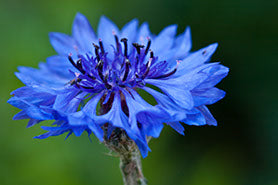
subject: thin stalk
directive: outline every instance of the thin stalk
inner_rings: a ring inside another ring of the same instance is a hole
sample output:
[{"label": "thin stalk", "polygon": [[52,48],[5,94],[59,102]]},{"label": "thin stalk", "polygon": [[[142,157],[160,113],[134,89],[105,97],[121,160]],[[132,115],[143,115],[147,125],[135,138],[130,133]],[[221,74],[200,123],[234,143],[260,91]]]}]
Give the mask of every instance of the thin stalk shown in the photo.
[{"label": "thin stalk", "polygon": [[136,148],[135,150],[129,153],[120,156],[120,167],[123,177],[124,185],[147,185],[146,179],[144,177],[142,170],[141,157],[139,152]]}]

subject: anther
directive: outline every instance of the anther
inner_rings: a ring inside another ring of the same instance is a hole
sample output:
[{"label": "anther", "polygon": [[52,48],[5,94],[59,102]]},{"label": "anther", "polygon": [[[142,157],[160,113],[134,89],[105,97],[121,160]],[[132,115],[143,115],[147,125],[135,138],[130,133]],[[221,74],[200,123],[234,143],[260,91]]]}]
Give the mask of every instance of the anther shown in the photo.
[{"label": "anther", "polygon": [[98,50],[99,50],[99,46],[93,43],[93,45],[95,48],[95,54],[98,62],[99,60],[100,62],[100,58]]},{"label": "anther", "polygon": [[147,68],[145,72],[142,77],[144,79],[148,74],[150,70],[150,68],[153,58],[150,58],[146,66],[147,66]]},{"label": "anther", "polygon": [[99,38],[99,43],[102,55],[106,54],[105,53],[102,40],[100,39]]},{"label": "anther", "polygon": [[70,85],[74,85],[82,81],[83,80],[79,78],[75,79],[77,78],[74,79],[69,82]]},{"label": "anther", "polygon": [[145,47],[143,46],[145,45],[141,45],[137,43],[132,43],[132,44],[136,49],[138,54],[140,55],[140,52],[141,48]]},{"label": "anther", "polygon": [[98,70],[98,74],[102,81],[103,80],[104,82],[104,77],[102,73],[103,71],[103,62],[101,59],[96,66],[95,68]]},{"label": "anther", "polygon": [[160,76],[154,77],[152,78],[155,79],[159,79],[168,77],[174,74],[177,70],[178,64],[175,69],[172,71],[166,74]]},{"label": "anther", "polygon": [[71,56],[71,53],[68,57],[68,59],[75,68],[76,66],[76,65]]},{"label": "anther", "polygon": [[146,56],[149,50],[151,45],[151,41],[149,37],[148,40],[147,46],[145,50],[145,54]]},{"label": "anther", "polygon": [[83,74],[85,74],[85,71],[82,66],[82,61],[80,58],[77,62],[77,67],[79,71]]},{"label": "anther", "polygon": [[79,86],[85,89],[94,89],[94,87],[90,87],[81,85],[79,83]]},{"label": "anther", "polygon": [[122,42],[124,43],[124,55],[127,59],[127,54],[128,50],[127,43],[128,40],[126,38],[122,38],[121,41]]},{"label": "anther", "polygon": [[81,59],[78,60],[76,65],[76,63],[75,63],[71,56],[71,53],[68,57],[68,59],[73,66],[77,69],[83,74],[85,74],[85,72],[82,66]]},{"label": "anther", "polygon": [[154,58],[154,54],[152,50],[150,53],[150,58],[154,59],[152,58]]},{"label": "anther", "polygon": [[123,78],[122,81],[125,81],[127,78],[129,71],[129,69],[130,63],[128,59],[126,59],[125,62],[125,66],[126,70],[125,68],[125,73]]},{"label": "anther", "polygon": [[118,37],[115,33],[114,31],[113,34],[115,38],[116,45],[117,51],[118,54],[120,50],[120,45]]}]

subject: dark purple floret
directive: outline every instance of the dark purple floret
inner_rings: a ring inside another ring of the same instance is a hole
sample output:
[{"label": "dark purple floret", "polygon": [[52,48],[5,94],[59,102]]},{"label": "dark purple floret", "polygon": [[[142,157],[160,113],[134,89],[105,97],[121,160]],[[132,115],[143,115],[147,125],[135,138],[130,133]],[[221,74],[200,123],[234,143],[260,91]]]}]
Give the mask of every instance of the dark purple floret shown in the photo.
[{"label": "dark purple floret", "polygon": [[[90,93],[98,92],[105,89],[108,90],[117,90],[119,87],[124,88],[122,87],[136,88],[142,86],[142,81],[147,78],[150,71],[155,72],[156,68],[151,65],[155,62],[154,52],[150,50],[150,57],[146,58],[151,46],[151,40],[148,38],[147,46],[141,45],[137,43],[132,43],[133,49],[132,53],[128,57],[128,39],[124,38],[120,40],[124,44],[124,48],[122,50],[122,46],[119,42],[118,36],[114,33],[116,48],[117,48],[114,54],[115,58],[112,65],[110,59],[106,57],[105,49],[103,43],[101,39],[99,39],[99,45],[93,44],[95,51],[95,57],[90,58],[83,56],[78,56],[80,57],[76,62],[72,59],[71,55],[67,56],[70,62],[82,75],[76,74],[78,79],[73,81],[76,83],[72,83],[76,88],[89,90]],[[175,70],[161,74],[161,70],[159,75],[155,76],[151,76],[148,78],[156,79],[160,79],[168,77],[174,74],[177,70],[177,68],[173,69]],[[96,66],[91,68],[83,68],[84,64],[87,66]],[[114,84],[115,73],[118,80]],[[119,68],[114,68],[114,65],[122,66]],[[160,63],[166,63],[164,62],[157,62],[156,67]],[[97,76],[92,76],[91,74],[95,75]]]}]

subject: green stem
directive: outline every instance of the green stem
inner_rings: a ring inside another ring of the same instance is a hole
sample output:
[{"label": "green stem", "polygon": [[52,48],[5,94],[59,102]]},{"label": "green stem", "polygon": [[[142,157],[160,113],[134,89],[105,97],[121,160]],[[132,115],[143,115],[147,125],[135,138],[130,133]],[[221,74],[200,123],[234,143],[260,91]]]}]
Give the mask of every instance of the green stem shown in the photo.
[{"label": "green stem", "polygon": [[142,170],[141,157],[140,153],[137,146],[134,141],[129,138],[123,130],[116,128],[108,139],[107,135],[107,131],[105,128],[105,131],[104,144],[111,150],[115,152],[120,159],[120,167],[123,177],[124,185],[147,185],[146,179],[144,178]]},{"label": "green stem", "polygon": [[144,177],[142,171],[141,157],[139,151],[136,149],[133,151],[120,156],[120,167],[123,177],[124,185],[147,185],[146,179]]}]

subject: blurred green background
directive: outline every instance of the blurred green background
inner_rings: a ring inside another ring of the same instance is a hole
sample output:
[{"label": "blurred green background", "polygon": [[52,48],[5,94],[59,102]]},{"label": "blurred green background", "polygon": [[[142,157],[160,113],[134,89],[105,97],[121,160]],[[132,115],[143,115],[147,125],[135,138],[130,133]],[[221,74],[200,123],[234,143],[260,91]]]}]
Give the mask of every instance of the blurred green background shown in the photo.
[{"label": "blurred green background", "polygon": [[139,1],[123,0],[114,1],[110,0],[50,0],[46,1],[12,0],[0,0],[0,17],[1,21],[0,36],[1,81],[0,108],[1,123],[0,134],[0,185],[99,185],[122,184],[121,174],[118,168],[118,159],[107,155],[107,149],[94,138],[92,144],[88,141],[87,136],[77,137],[71,137],[65,142],[63,136],[55,137],[45,140],[36,140],[31,138],[44,132],[37,126],[29,129],[24,129],[28,121],[12,121],[12,117],[18,110],[5,102],[10,98],[9,93],[23,84],[15,77],[14,73],[19,65],[37,67],[39,61],[44,61],[47,57],[55,54],[48,40],[48,33],[54,31],[70,33],[73,19],[76,13],[80,12],[87,16],[95,29],[102,14],[110,18],[120,27],[133,18],[138,18],[141,22],[148,21],[152,32],[157,34],[161,29],[170,24],[179,24],[179,33],[183,31],[187,25],[191,26],[193,38],[193,49],[195,50],[217,41],[220,45],[212,60],[220,61],[231,69],[229,76],[217,86],[227,91],[227,97],[209,108],[219,122],[219,127],[194,127],[186,126],[186,136],[179,135],[169,128],[164,129],[159,139],[153,139],[150,144],[152,151],[147,158],[143,160],[143,168],[150,185],[167,185],[171,184],[186,185],[278,185],[278,179],[278,109],[277,76],[278,62],[278,0],[182,0],[143,0]]}]

